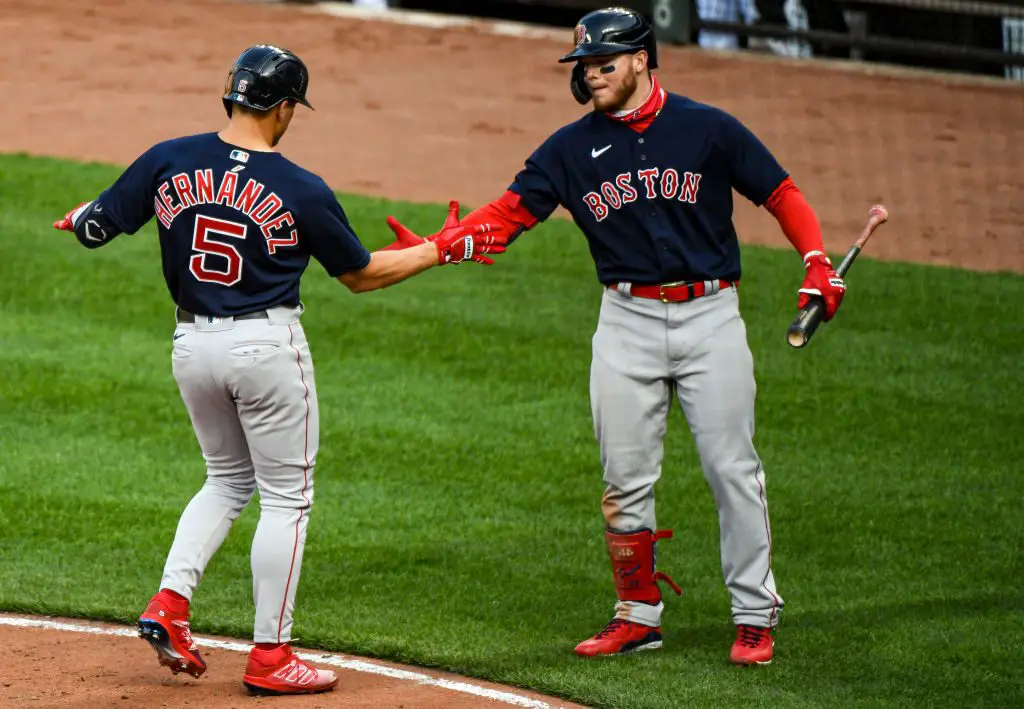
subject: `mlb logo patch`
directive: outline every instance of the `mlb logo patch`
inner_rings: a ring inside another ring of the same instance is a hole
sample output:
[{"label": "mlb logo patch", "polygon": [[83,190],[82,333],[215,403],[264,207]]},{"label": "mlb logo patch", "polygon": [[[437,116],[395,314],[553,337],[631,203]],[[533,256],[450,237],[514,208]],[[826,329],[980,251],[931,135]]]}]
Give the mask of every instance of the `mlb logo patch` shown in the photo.
[{"label": "mlb logo patch", "polygon": [[230,156],[229,154],[230,159],[243,163],[247,163],[249,157],[249,153],[245,151],[236,149],[231,151]]}]

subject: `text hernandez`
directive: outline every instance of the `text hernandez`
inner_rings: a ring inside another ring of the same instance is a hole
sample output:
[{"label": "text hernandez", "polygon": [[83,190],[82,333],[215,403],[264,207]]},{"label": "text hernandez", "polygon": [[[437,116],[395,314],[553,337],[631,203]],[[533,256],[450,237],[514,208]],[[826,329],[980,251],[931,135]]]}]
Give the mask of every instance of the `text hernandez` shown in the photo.
[{"label": "text hernandez", "polygon": [[[261,199],[265,188],[263,184],[250,178],[242,189],[238,191],[238,174],[229,171],[225,172],[219,186],[215,187],[212,169],[195,170],[194,176],[183,172],[162,183],[157,190],[154,200],[155,215],[166,228],[170,227],[176,217],[184,210],[198,204],[220,204],[244,213],[260,228],[268,246],[269,253],[274,254],[277,247],[298,245],[298,235],[293,227],[286,236],[274,236],[273,232],[296,226],[291,212],[283,207],[283,201],[272,191]],[[172,198],[172,189],[177,199]]]}]

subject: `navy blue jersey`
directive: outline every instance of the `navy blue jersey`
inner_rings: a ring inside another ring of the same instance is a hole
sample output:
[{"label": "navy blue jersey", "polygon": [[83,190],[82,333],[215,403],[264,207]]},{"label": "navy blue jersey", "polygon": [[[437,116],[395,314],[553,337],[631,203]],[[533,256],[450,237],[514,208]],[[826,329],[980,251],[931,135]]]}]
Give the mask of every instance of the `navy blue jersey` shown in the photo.
[{"label": "navy blue jersey", "polygon": [[739,245],[733,222],[733,189],[759,207],[788,176],[766,146],[735,118],[722,110],[670,93],[662,110],[647,129],[639,134],[626,124],[595,111],[557,131],[534,152],[508,189],[520,195],[524,206],[539,220],[545,220],[560,204],[567,209],[587,238],[600,282],[664,283],[684,280],[739,279],[741,272]]},{"label": "navy blue jersey", "polygon": [[279,153],[247,151],[225,143],[214,132],[162,142],[144,153],[76,220],[76,234],[83,245],[95,249],[121,233],[134,234],[152,218],[157,218],[164,277],[175,304],[194,314],[221,316],[239,315],[278,305],[299,305],[299,281],[312,255],[332,277],[367,266],[371,256],[354,233],[340,204],[321,178],[295,165]]}]

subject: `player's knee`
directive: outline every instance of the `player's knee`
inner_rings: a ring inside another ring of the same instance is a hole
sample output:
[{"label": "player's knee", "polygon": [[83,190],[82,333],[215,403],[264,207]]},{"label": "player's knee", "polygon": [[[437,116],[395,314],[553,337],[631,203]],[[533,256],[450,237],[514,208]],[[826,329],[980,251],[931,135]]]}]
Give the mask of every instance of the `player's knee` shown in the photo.
[{"label": "player's knee", "polygon": [[237,509],[241,510],[250,500],[255,490],[255,479],[245,480],[229,479],[218,477],[208,477],[204,487],[212,491],[219,497],[232,501]]},{"label": "player's knee", "polygon": [[289,485],[260,485],[260,504],[262,509],[307,509],[311,507],[314,499],[312,483],[307,484]]},{"label": "player's knee", "polygon": [[226,480],[240,485],[243,481],[255,484],[254,468],[251,459],[234,457],[230,459],[219,459],[215,457],[207,459],[207,474],[210,479]]},{"label": "player's knee", "polygon": [[604,465],[604,481],[611,488],[615,488],[627,492],[652,486],[660,475],[660,462],[653,460],[645,451],[618,451],[614,454],[605,456]]}]

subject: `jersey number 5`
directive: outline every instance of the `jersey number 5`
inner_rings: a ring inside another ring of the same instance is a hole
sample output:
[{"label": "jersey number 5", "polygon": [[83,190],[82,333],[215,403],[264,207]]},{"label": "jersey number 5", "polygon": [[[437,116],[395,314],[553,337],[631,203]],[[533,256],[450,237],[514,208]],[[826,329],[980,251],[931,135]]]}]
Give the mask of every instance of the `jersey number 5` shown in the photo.
[{"label": "jersey number 5", "polygon": [[[246,237],[247,225],[197,214],[195,222],[192,247],[195,252],[190,259],[189,267],[190,271],[198,281],[218,283],[227,286],[233,286],[241,280],[243,258],[238,250],[231,244],[211,238],[212,235],[242,239]],[[208,266],[207,257],[211,255],[219,256],[226,260],[227,270],[214,270]]]}]

